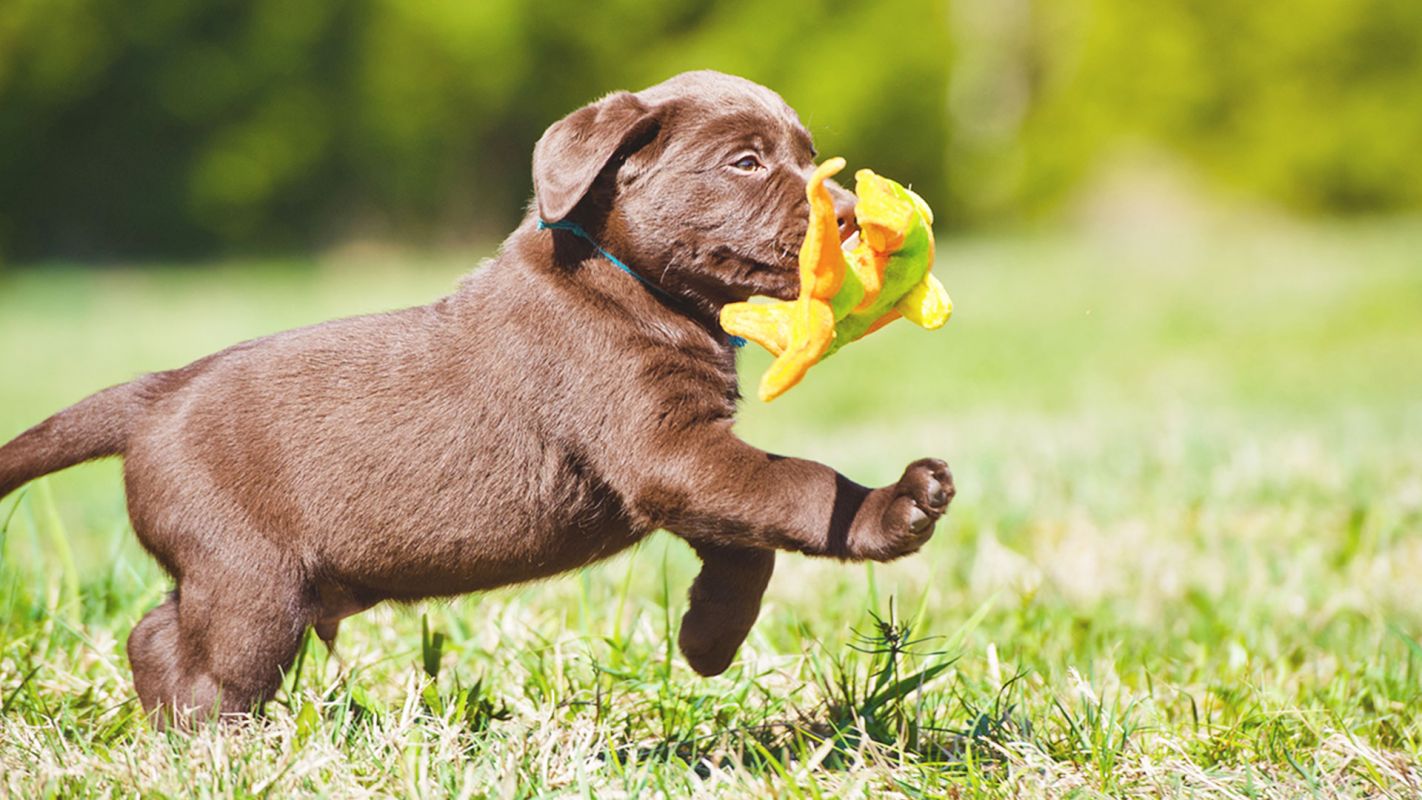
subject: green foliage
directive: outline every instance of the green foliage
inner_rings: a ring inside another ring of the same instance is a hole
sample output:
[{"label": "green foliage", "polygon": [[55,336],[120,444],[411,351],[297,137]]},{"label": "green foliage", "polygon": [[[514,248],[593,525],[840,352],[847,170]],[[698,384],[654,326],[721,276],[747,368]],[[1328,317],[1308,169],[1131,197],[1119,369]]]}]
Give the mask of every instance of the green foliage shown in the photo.
[{"label": "green foliage", "polygon": [[1196,163],[1221,184],[1277,202],[1302,212],[1367,212],[1422,206],[1422,163],[1414,154],[1422,137],[1422,6],[1410,0],[1304,0],[1287,4],[1173,1],[1143,4],[1124,0],[1069,0],[1063,3],[1033,5],[1033,12],[989,31],[980,47],[1005,43],[995,83],[979,80],[962,87],[980,106],[967,105],[956,119],[958,129],[976,130],[966,115],[982,110],[984,93],[994,89],[1021,93],[1020,101],[1004,111],[988,103],[986,112],[998,111],[996,136],[959,138],[964,159],[986,154],[1015,164],[989,174],[994,189],[982,195],[966,184],[961,202],[985,213],[1047,207],[1086,177],[1114,147],[1143,144],[1168,149]]},{"label": "green foliage", "polygon": [[1411,0],[1300,0],[1284,9],[1270,4],[1126,0],[886,2],[704,0],[675,4],[569,2],[338,0],[104,3],[97,0],[11,0],[0,5],[0,256],[16,261],[61,257],[163,256],[299,249],[355,238],[456,243],[499,236],[516,219],[530,191],[528,156],[542,129],[572,109],[615,88],[639,88],[686,69],[709,67],[742,74],[778,89],[803,115],[824,151],[913,183],[952,228],[1037,216],[1061,206],[1121,147],[1142,145],[1175,153],[1226,186],[1305,212],[1362,212],[1414,207],[1422,203],[1422,54],[1422,6]]},{"label": "green foliage", "polygon": [[[575,2],[397,2],[382,0],[194,4],[155,0],[137,9],[80,0],[57,5],[20,0],[0,6],[0,252],[22,259],[49,255],[178,254],[228,247],[303,247],[346,237],[465,238],[502,232],[516,219],[530,191],[528,156],[543,128],[571,110],[616,88],[638,88],[689,68],[716,67],[778,85],[833,148],[883,154],[874,164],[897,174],[919,174],[930,184],[941,172],[944,29],[940,13],[899,1],[850,7],[804,1],[769,15],[757,4],[698,2],[660,7],[626,1],[590,7]],[[917,21],[911,45],[888,48],[866,69],[845,69],[851,32],[890,37],[903,17]],[[904,129],[917,134],[888,148]]]}]

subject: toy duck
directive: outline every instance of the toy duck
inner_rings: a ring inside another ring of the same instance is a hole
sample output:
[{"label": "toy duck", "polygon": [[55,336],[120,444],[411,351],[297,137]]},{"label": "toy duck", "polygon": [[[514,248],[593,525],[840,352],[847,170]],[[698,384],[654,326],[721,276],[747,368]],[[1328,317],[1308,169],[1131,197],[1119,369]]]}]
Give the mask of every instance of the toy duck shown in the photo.
[{"label": "toy duck", "polygon": [[943,287],[930,271],[934,256],[931,209],[916,193],[865,168],[856,172],[856,215],[860,239],[847,252],[841,250],[838,221],[832,200],[824,182],[845,168],[843,158],[830,158],[820,165],[806,183],[811,219],[799,254],[800,292],[794,301],[730,303],[721,310],[720,323],[727,332],[757,342],[777,357],[760,382],[758,394],[762,401],[770,401],[798,383],[812,365],[841,348],[901,316],[926,329],[934,330],[948,322],[953,304]]}]

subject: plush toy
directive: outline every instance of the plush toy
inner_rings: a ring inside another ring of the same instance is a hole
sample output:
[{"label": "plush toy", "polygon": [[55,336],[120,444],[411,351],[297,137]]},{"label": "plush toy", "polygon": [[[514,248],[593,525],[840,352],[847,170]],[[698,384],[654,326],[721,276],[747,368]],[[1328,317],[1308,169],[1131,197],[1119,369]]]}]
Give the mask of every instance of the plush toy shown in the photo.
[{"label": "plush toy", "polygon": [[799,382],[809,368],[844,345],[874,331],[900,316],[929,330],[945,325],[952,311],[951,299],[930,271],[934,255],[931,209],[916,193],[865,168],[856,174],[856,217],[859,227],[859,243],[847,252],[841,250],[837,215],[824,181],[845,168],[844,158],[831,158],[819,166],[807,183],[811,220],[799,254],[801,286],[797,300],[731,304],[724,307],[719,321],[726,332],[757,342],[777,357],[760,382],[759,395],[764,402],[775,398]]}]

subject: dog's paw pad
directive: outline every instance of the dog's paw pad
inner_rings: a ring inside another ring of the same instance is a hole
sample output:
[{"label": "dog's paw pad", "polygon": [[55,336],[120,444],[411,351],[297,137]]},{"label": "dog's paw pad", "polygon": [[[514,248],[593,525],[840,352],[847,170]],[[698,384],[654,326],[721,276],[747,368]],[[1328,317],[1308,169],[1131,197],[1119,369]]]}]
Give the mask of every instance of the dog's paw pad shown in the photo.
[{"label": "dog's paw pad", "polygon": [[936,459],[923,459],[909,465],[900,481],[890,489],[894,495],[883,514],[881,535],[872,546],[865,548],[864,557],[882,561],[890,560],[917,552],[932,536],[936,522],[945,512],[955,493],[951,474],[946,463]]},{"label": "dog's paw pad", "polygon": [[898,485],[899,493],[912,499],[918,508],[934,519],[942,515],[950,504],[956,492],[951,473],[946,463],[937,459],[922,459],[909,465]]},{"label": "dog's paw pad", "polygon": [[909,510],[908,525],[910,531],[917,533],[921,533],[930,527],[933,523],[933,519],[921,508],[916,504]]}]

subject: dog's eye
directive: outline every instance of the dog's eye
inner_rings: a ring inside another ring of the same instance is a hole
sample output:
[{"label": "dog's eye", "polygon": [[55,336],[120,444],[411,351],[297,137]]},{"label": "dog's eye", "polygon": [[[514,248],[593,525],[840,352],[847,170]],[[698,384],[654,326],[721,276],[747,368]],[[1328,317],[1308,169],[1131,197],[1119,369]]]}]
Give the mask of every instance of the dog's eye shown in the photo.
[{"label": "dog's eye", "polygon": [[747,155],[740,158],[731,165],[735,169],[746,172],[754,172],[764,168],[761,163],[755,156]]}]

